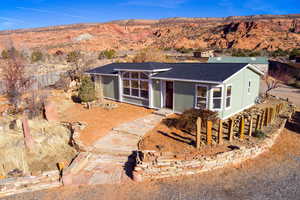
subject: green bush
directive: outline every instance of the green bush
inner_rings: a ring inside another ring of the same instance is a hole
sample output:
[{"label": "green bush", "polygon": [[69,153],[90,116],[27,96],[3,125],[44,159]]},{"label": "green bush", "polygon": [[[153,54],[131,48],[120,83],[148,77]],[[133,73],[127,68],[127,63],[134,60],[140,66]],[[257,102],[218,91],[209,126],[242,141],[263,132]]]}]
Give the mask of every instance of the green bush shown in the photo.
[{"label": "green bush", "polygon": [[290,55],[289,54],[289,52],[285,50],[283,50],[279,48],[279,49],[276,50],[270,53],[271,56],[274,57],[282,57]]},{"label": "green bush", "polygon": [[111,50],[107,50],[103,51],[99,54],[99,59],[106,59],[104,58],[108,59],[112,59],[116,57],[116,51],[112,49]]},{"label": "green bush", "polygon": [[232,54],[232,56],[237,57],[246,57],[247,55],[244,50],[240,49],[235,50],[237,49],[233,49]]},{"label": "green bush", "polygon": [[292,48],[292,52],[291,50],[289,54],[289,59],[291,60],[295,59],[296,56],[300,56],[300,49],[295,49],[297,48],[293,49]]},{"label": "green bush", "polygon": [[8,50],[4,49],[3,51],[2,49],[1,55],[2,59],[8,59],[9,58],[9,54]]},{"label": "green bush", "polygon": [[259,139],[263,139],[266,138],[266,134],[262,131],[260,130],[256,130],[253,134],[253,136],[259,138]]},{"label": "green bush", "polygon": [[32,51],[31,57],[31,61],[32,63],[40,61],[43,59],[43,55],[42,52],[38,51],[34,51],[33,53]]},{"label": "green bush", "polygon": [[218,113],[213,111],[202,109],[197,109],[191,108],[193,109],[189,109],[183,112],[178,119],[170,118],[172,119],[166,119],[162,122],[169,127],[174,127],[178,129],[194,132],[196,131],[196,122],[198,117],[202,118],[203,124],[204,127],[207,124],[203,123],[207,121],[206,120],[216,121],[220,118],[218,118]]},{"label": "green bush", "polygon": [[83,102],[90,102],[96,99],[96,95],[94,83],[93,82],[89,76],[86,76],[82,78],[81,82],[81,86],[80,86],[78,95],[79,99]]},{"label": "green bush", "polygon": [[177,48],[176,51],[182,53],[183,54],[192,52],[194,50],[191,48],[180,47],[182,48]]},{"label": "green bush", "polygon": [[67,55],[67,62],[76,63],[80,58],[80,54],[81,56],[80,51],[71,51],[73,52],[69,52]]}]

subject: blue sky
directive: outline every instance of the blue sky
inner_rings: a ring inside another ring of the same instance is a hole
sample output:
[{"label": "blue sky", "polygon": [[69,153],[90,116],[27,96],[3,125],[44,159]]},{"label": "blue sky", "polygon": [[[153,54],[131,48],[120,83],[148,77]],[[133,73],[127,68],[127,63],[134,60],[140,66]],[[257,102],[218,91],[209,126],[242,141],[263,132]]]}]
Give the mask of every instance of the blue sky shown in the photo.
[{"label": "blue sky", "polygon": [[246,1],[238,0],[186,0],[106,0],[104,1],[98,0],[11,0],[5,0],[0,7],[0,30],[8,30],[22,28],[42,27],[47,26],[88,22],[103,22],[120,19],[155,19],[171,17],[215,17],[238,16],[261,14],[293,14],[300,13],[300,5],[299,0],[244,0]]}]

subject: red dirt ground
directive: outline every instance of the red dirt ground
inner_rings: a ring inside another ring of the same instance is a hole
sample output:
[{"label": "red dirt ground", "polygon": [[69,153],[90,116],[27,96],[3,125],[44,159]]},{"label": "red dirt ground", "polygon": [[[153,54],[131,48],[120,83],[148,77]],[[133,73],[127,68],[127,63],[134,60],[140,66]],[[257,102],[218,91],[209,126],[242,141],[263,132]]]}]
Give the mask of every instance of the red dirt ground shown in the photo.
[{"label": "red dirt ground", "polygon": [[61,117],[60,121],[65,121],[74,122],[79,121],[87,123],[87,127],[81,132],[80,138],[85,145],[90,145],[110,131],[114,127],[120,124],[131,121],[136,119],[147,115],[153,112],[153,110],[137,106],[127,104],[123,103],[117,103],[118,107],[114,109],[110,110],[98,107],[93,108],[89,110],[85,108],[80,104],[74,104],[69,107],[64,113]]}]

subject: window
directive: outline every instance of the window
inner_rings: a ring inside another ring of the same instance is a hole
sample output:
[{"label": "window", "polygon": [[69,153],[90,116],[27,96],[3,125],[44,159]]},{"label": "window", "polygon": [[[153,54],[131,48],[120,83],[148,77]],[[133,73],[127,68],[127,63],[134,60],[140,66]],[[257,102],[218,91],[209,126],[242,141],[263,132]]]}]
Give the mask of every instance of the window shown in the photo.
[{"label": "window", "polygon": [[232,90],[232,86],[230,85],[231,86],[227,86],[226,89],[226,108],[230,108],[231,106],[231,102]]},{"label": "window", "polygon": [[212,108],[215,109],[221,109],[222,101],[222,87],[215,87],[213,88],[212,89],[213,96],[212,101],[212,105],[213,103]]},{"label": "window", "polygon": [[251,80],[249,80],[248,85],[248,94],[250,94],[251,90]]},{"label": "window", "polygon": [[207,107],[207,87],[205,86],[196,86],[196,108],[202,109],[206,109]]},{"label": "window", "polygon": [[140,72],[125,72],[122,74],[123,82],[123,94],[129,96],[143,98],[148,99],[149,97],[149,79],[147,74]]}]

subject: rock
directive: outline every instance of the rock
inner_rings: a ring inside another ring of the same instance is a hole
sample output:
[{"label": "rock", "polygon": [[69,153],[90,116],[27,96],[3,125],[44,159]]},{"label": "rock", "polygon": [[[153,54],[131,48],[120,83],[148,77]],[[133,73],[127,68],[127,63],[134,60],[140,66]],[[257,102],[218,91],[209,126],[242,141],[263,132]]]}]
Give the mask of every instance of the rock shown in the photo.
[{"label": "rock", "polygon": [[47,102],[45,106],[45,115],[47,120],[50,121],[58,121],[58,117],[56,109],[56,105],[55,107],[54,103],[51,102]]}]

